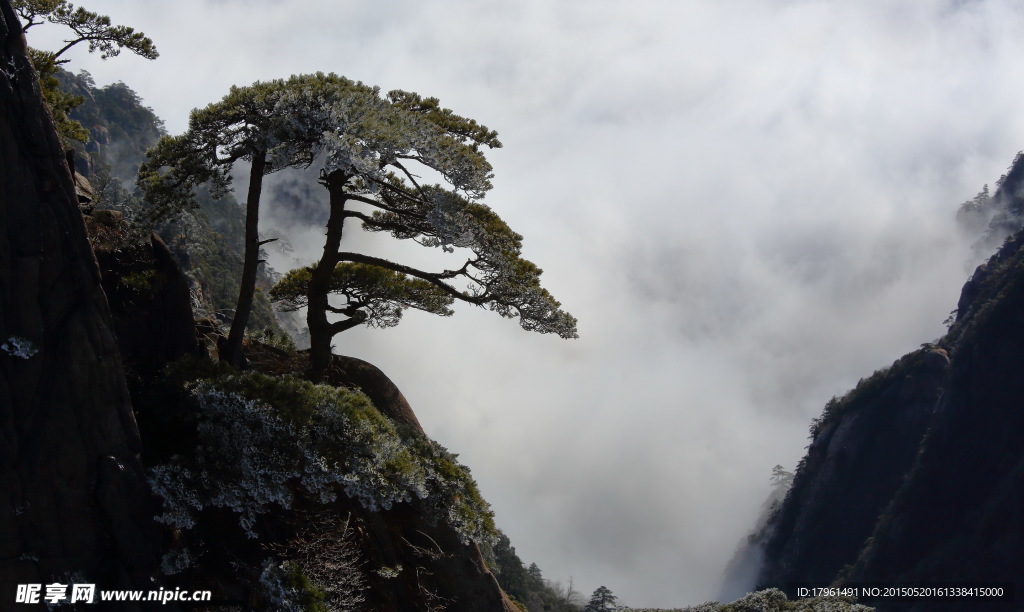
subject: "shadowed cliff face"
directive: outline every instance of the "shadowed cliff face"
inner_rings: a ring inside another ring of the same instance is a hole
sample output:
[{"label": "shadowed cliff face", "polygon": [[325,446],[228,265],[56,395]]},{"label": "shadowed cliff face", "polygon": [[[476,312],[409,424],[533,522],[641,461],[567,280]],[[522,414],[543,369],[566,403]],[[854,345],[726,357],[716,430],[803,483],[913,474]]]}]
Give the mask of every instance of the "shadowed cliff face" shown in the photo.
[{"label": "shadowed cliff face", "polygon": [[878,518],[896,493],[913,465],[919,444],[927,429],[949,364],[945,350],[918,351],[901,359],[890,368],[866,380],[849,396],[832,404],[836,415],[821,424],[809,447],[790,494],[769,528],[775,531],[766,548],[767,565],[760,581],[774,585],[797,580],[827,585],[855,558],[874,528]]},{"label": "shadowed cliff face", "polygon": [[[1015,609],[1020,609],[1020,598],[1024,592],[1024,435],[1024,354],[1024,234],[1018,233],[987,263],[988,275],[974,300],[944,340],[952,349],[952,362],[928,432],[906,481],[878,522],[871,541],[866,544],[848,575],[848,580],[919,581],[947,580],[1013,583],[1017,594]],[[944,608],[923,601],[913,610],[958,609],[954,604]]]},{"label": "shadowed cliff face", "polygon": [[139,440],[95,260],[89,248],[72,181],[52,120],[44,107],[17,18],[8,0],[0,1],[0,317],[0,479],[0,607],[13,602],[14,584],[47,582],[63,576],[78,576],[105,588],[143,587],[157,559],[147,488],[138,458]]},{"label": "shadowed cliff face", "polygon": [[100,268],[102,288],[109,302],[120,354],[129,373],[153,373],[186,354],[203,355],[197,341],[188,280],[179,268],[167,246],[157,234],[151,234],[147,240],[134,243],[117,238],[125,224],[119,212],[97,209],[84,217]]},{"label": "shadowed cliff face", "polygon": [[[831,402],[813,429],[813,438],[786,501],[766,530],[765,561],[759,584],[783,587],[800,580],[819,584],[876,581],[894,583],[1005,582],[1014,586],[1018,599],[1024,592],[1024,416],[1024,382],[1024,232],[1010,237],[995,255],[965,284],[958,306],[957,320],[935,348],[914,352],[866,380],[843,399]],[[927,600],[914,602],[868,601],[882,610],[925,610],[964,609],[964,602]],[[1016,190],[996,195],[1015,200],[1004,207],[1020,210],[1020,199],[1015,195],[1024,163],[1019,160],[1004,184]],[[1004,603],[983,609],[1020,609]]]}]

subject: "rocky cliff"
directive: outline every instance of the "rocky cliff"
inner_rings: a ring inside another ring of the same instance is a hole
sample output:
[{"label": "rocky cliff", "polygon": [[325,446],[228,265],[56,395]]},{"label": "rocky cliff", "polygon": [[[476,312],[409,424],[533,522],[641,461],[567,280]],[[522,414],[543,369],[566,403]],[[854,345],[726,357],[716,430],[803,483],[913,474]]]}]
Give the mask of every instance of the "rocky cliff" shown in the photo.
[{"label": "rocky cliff", "polygon": [[107,295],[141,435],[143,464],[162,506],[151,511],[163,527],[161,579],[170,588],[211,591],[223,604],[287,610],[370,610],[400,612],[434,609],[473,612],[518,610],[501,590],[478,548],[493,529],[490,512],[464,466],[426,436],[405,396],[381,370],[359,358],[337,356],[326,385],[314,385],[298,378],[308,366],[305,353],[247,340],[250,370],[237,371],[214,360],[221,332],[214,321],[194,321],[188,282],[159,236],[135,242],[118,212],[93,209],[84,218],[99,261],[101,284]]},{"label": "rocky cliff", "polygon": [[[870,602],[881,610],[1021,609],[1024,588],[1024,355],[1024,232],[1012,235],[986,264],[980,265],[962,291],[955,320],[946,336],[869,377],[843,398],[833,400],[812,428],[812,441],[798,469],[791,491],[765,531],[765,561],[759,584],[791,589],[797,581],[821,585],[872,582],[899,584],[1001,583],[1015,591],[1017,601],[990,604],[932,599]],[[994,197],[1005,211],[1021,210],[1019,179],[1024,176],[1024,163],[1019,159]]]},{"label": "rocky cliff", "polygon": [[[17,584],[95,583],[99,589],[209,589],[218,603],[209,609],[516,612],[517,608],[502,591],[477,546],[495,533],[490,511],[465,468],[450,453],[426,437],[404,395],[378,368],[357,359],[341,357],[328,385],[313,385],[296,376],[304,367],[301,353],[250,343],[257,370],[241,372],[216,364],[217,323],[193,321],[191,287],[166,246],[155,234],[137,243],[116,211],[90,210],[83,221],[71,172],[26,55],[25,41],[9,0],[0,2],[0,610],[12,608]],[[115,610],[137,609],[122,603]]]},{"label": "rocky cliff", "polygon": [[22,30],[9,1],[0,0],[0,365],[0,598],[5,609],[13,603],[15,584],[48,582],[73,576],[117,588],[146,587],[160,555],[151,519],[153,511],[139,456],[141,446],[96,260],[90,250],[67,162],[28,59]]}]

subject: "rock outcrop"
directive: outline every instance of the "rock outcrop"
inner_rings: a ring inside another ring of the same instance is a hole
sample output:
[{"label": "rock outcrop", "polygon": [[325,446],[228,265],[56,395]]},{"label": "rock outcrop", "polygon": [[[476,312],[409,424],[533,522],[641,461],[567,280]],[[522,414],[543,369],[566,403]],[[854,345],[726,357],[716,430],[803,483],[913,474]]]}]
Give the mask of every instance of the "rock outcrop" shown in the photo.
[{"label": "rock outcrop", "polygon": [[366,594],[366,609],[384,612],[417,612],[424,609],[442,609],[454,612],[521,612],[502,591],[494,575],[488,569],[477,545],[463,543],[456,532],[444,525],[430,523],[414,505],[403,504],[386,511],[370,513],[352,504],[350,509],[359,519],[359,541],[364,552],[366,567],[386,567],[401,568],[397,575],[391,577],[369,572],[369,588]]},{"label": "rock outcrop", "polygon": [[370,363],[353,357],[334,355],[332,362],[332,367],[328,374],[330,383],[336,385],[345,385],[360,389],[383,414],[397,424],[410,426],[421,433],[425,433],[409,403],[398,387],[378,368]]},{"label": "rock outcrop", "polygon": [[172,254],[161,238],[155,233],[145,240],[133,244],[123,239],[126,229],[120,211],[94,210],[84,217],[100,268],[103,289],[108,299],[120,352],[127,367],[140,374],[152,373],[187,354],[201,355],[192,309],[189,282],[178,266]]},{"label": "rock outcrop", "polygon": [[159,554],[151,519],[153,512],[139,457],[140,442],[95,258],[89,246],[70,170],[28,58],[22,29],[9,0],[0,0],[0,598],[5,609],[13,602],[14,585],[74,577],[97,583],[98,588],[147,588]]}]

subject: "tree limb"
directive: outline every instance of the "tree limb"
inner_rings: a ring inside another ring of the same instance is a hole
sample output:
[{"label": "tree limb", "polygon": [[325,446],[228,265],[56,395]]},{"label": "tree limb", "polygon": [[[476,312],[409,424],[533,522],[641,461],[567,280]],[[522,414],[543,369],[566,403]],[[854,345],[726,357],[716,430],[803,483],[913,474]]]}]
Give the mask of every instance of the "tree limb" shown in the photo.
[{"label": "tree limb", "polygon": [[466,274],[460,270],[453,271],[447,270],[441,273],[431,273],[383,259],[358,253],[346,252],[338,252],[339,260],[373,265],[425,280],[438,287],[459,300],[478,305],[482,305],[488,302],[491,297],[485,294],[471,295],[466,293],[443,281]]}]

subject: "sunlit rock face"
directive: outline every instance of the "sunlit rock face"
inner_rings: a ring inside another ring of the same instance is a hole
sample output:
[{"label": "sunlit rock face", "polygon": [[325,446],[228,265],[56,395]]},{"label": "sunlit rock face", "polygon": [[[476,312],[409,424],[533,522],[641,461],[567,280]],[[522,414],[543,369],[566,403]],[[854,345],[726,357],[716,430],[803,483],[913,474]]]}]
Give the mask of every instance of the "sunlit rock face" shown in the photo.
[{"label": "sunlit rock face", "polygon": [[20,25],[8,0],[0,0],[0,165],[0,529],[0,593],[13,594],[18,583],[89,581],[111,588],[144,587],[159,558],[148,493],[138,457],[140,444],[97,265],[88,243],[71,173],[29,62]]}]

